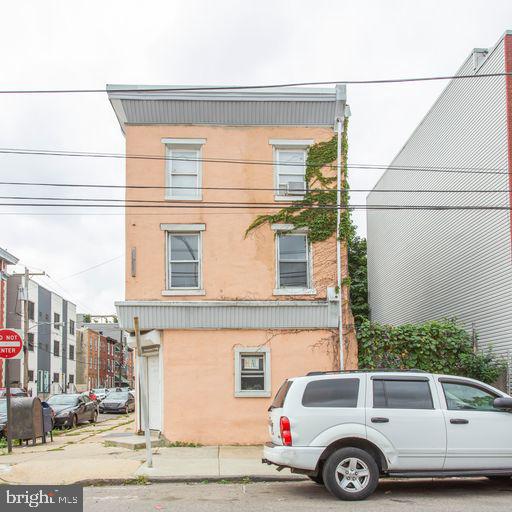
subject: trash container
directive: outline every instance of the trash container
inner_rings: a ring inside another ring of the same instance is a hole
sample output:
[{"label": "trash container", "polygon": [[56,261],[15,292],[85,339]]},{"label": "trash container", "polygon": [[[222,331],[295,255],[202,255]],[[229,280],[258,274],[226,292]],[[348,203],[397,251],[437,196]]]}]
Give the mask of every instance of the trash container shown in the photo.
[{"label": "trash container", "polygon": [[11,404],[10,427],[12,439],[17,439],[21,441],[27,441],[31,439],[35,445],[36,438],[43,437],[43,418],[42,405],[40,399],[36,397],[11,397]]},{"label": "trash container", "polygon": [[43,443],[46,443],[46,434],[50,434],[51,441],[53,441],[53,434],[52,432],[54,424],[53,415],[53,410],[46,401],[41,402],[42,407],[43,425]]}]

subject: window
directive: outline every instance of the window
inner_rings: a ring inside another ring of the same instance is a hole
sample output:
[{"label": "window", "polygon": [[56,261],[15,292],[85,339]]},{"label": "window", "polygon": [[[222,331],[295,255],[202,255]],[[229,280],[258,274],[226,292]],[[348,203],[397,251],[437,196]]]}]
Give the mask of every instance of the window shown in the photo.
[{"label": "window", "polygon": [[433,403],[428,380],[427,381],[379,379],[373,379],[373,408],[380,408],[403,409],[433,409]]},{"label": "window", "polygon": [[31,382],[35,381],[34,380],[34,371],[32,370],[28,370],[28,380]]},{"label": "window", "polygon": [[69,358],[70,360],[74,360],[74,352],[75,348],[74,345],[69,345]]},{"label": "window", "polygon": [[351,378],[343,379],[339,378],[337,379],[323,379],[310,382],[306,386],[302,400],[303,407],[357,407],[359,387],[359,379],[355,378]]},{"label": "window", "polygon": [[35,344],[34,343],[34,333],[28,333],[28,350],[30,351],[34,351]]},{"label": "window", "polygon": [[56,313],[54,313],[54,328],[56,329],[60,329],[60,325],[57,324],[60,324],[60,314]]},{"label": "window", "polygon": [[168,284],[169,289],[200,289],[200,233],[168,233],[168,253],[169,257]]},{"label": "window", "polygon": [[247,396],[266,397],[271,396],[270,391],[270,352],[268,348],[235,348],[235,396]]},{"label": "window", "polygon": [[73,384],[74,382],[74,375],[72,374],[70,374],[68,378],[68,380],[69,384]]},{"label": "window", "polygon": [[447,404],[448,410],[466,410],[489,411],[497,411],[493,405],[494,399],[499,396],[478,387],[467,384],[442,382],[443,389]]},{"label": "window", "polygon": [[70,335],[74,335],[75,333],[75,322],[72,320],[70,320],[69,323],[69,333]]},{"label": "window", "polygon": [[275,148],[276,192],[276,197],[286,196],[287,200],[293,199],[293,196],[303,197],[306,188],[306,181],[305,177],[306,163],[306,150],[302,148],[291,148],[287,149],[281,148]]},{"label": "window", "polygon": [[53,354],[55,356],[59,356],[60,354],[60,342],[58,341],[54,341],[54,345]]},{"label": "window", "polygon": [[34,302],[30,301],[28,301],[28,317],[30,320],[34,320],[35,318],[35,306]]},{"label": "window", "polygon": [[52,382],[57,383],[59,382],[59,373],[53,373],[53,378]]},{"label": "window", "polygon": [[307,235],[303,234],[278,234],[277,239],[278,244],[277,251],[277,256],[278,260],[277,267],[277,275],[278,288],[293,288],[308,289],[310,285],[309,258],[309,251]]},{"label": "window", "polygon": [[169,199],[200,200],[202,196],[201,191],[201,147],[205,140],[201,139],[188,140],[186,139],[167,139],[167,186],[170,187],[166,196]]},{"label": "window", "polygon": [[278,391],[272,403],[271,407],[274,408],[282,408],[284,404],[286,396],[291,386],[292,382],[293,381],[286,380],[281,386]]}]

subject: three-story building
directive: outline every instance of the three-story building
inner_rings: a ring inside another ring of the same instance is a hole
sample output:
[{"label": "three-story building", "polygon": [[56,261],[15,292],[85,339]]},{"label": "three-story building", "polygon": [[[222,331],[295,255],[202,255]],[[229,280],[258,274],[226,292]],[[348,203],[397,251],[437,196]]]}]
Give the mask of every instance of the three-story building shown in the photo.
[{"label": "three-story building", "polygon": [[284,88],[277,90],[209,90],[181,91],[175,88],[108,86],[109,97],[126,139],[126,300],[116,304],[121,328],[133,333],[133,317],[140,317],[143,349],[148,356],[149,427],[161,431],[168,440],[196,441],[204,444],[257,443],[266,440],[266,411],[276,391],[286,378],[314,370],[332,370],[337,367],[338,321],[339,304],[336,295],[336,237],[311,245],[307,230],[283,224],[265,225],[246,234],[248,227],[260,213],[273,212],[301,197],[306,187],[305,166],[309,146],[333,138],[336,119],[345,111],[345,88],[341,84],[331,89]]}]

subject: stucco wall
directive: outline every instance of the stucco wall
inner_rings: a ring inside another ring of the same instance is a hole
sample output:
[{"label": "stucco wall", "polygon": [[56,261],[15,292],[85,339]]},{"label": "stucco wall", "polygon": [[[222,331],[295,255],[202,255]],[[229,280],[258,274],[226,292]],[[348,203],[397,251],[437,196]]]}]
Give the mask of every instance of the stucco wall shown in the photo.
[{"label": "stucco wall", "polygon": [[255,347],[263,344],[270,348],[272,397],[286,378],[301,375],[313,370],[329,370],[333,368],[333,357],[330,342],[332,335],[331,331],[300,331],[296,332],[223,330],[205,331],[168,331],[163,332],[163,433],[167,440],[197,442],[203,444],[258,444],[268,441],[267,410],[273,398],[242,398],[234,396],[235,386],[234,347]]},{"label": "stucco wall", "polygon": [[[206,296],[180,296],[178,300],[277,299],[272,294],[275,287],[275,253],[274,234],[268,226],[263,226],[245,238],[245,231],[256,215],[265,211],[261,209],[240,209],[126,208],[126,300],[176,300],[176,297],[162,297],[161,293],[165,288],[165,234],[160,229],[160,223],[203,223],[207,226],[203,234],[203,286]],[[269,139],[300,139],[329,140],[334,130],[326,128],[295,127],[157,126],[126,126],[127,154],[166,156],[162,138],[206,138],[202,151],[202,158],[273,161],[273,154]],[[274,165],[262,165],[202,162],[202,187],[274,188]],[[333,239],[313,246],[313,280],[318,294],[307,298],[326,298],[326,287],[335,285],[335,241]],[[165,186],[165,160],[127,159],[126,185]],[[235,191],[203,190],[203,201],[274,202],[273,191]],[[164,200],[164,189],[128,189],[126,199]],[[137,249],[137,276],[131,277],[130,256],[132,246]]]}]

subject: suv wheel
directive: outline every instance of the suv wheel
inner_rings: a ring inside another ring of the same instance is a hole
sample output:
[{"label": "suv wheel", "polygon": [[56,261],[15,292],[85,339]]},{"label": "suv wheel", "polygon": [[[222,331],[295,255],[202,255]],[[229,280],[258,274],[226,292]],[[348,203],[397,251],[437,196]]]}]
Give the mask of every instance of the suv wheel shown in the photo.
[{"label": "suv wheel", "polygon": [[367,452],[358,448],[347,447],[339,449],[328,458],[324,466],[323,473],[323,478],[326,488],[335,496],[340,499],[347,500],[361,500],[366,498],[374,492],[378,484],[379,478],[379,470],[376,462],[372,456]]}]

